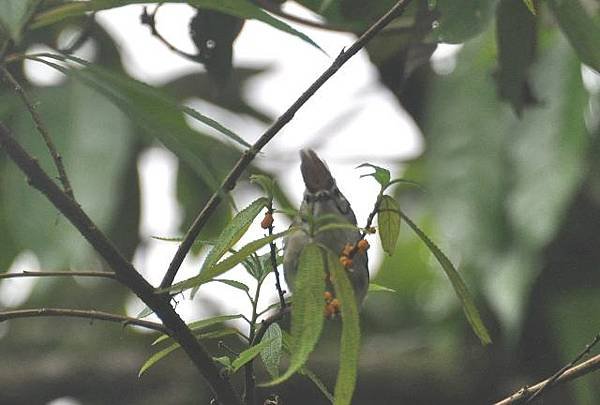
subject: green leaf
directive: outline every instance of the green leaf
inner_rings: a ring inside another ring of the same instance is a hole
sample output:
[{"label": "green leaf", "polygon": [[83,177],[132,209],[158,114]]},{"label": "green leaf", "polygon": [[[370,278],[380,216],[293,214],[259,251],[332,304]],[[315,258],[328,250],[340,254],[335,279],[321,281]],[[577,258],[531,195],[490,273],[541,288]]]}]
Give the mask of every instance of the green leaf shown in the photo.
[{"label": "green leaf", "polygon": [[249,292],[249,287],[245,284],[236,280],[226,279],[212,279],[211,282],[219,282],[230,286],[237,289],[247,292]]},{"label": "green leaf", "polygon": [[369,293],[384,292],[389,292],[396,293],[396,290],[371,282],[369,285],[368,290]]},{"label": "green leaf", "polygon": [[[158,138],[163,141],[159,133],[167,125],[186,125],[181,123],[173,117],[178,117],[181,111],[221,133],[242,146],[249,147],[251,145],[235,133],[214,120],[186,106],[182,105],[162,91],[130,77],[109,70],[73,56],[43,53],[28,57],[29,59],[43,63],[65,74],[77,78],[106,96],[127,113],[134,113],[133,119],[142,127],[147,128],[156,133]],[[49,62],[43,58],[52,59],[67,63],[73,63],[85,67],[86,69],[78,69],[70,65],[66,67]],[[151,128],[156,124],[160,124],[159,128]],[[137,122],[146,119],[150,122]]]},{"label": "green leaf", "polygon": [[[197,321],[188,324],[188,326],[193,332],[200,331],[208,327],[220,324],[227,321],[242,318],[242,315],[238,314],[234,315],[226,315],[218,316]],[[155,345],[166,340],[170,338],[168,335],[162,335],[154,341],[151,345]]]},{"label": "green leaf", "polygon": [[138,373],[138,378],[146,371],[151,367],[181,346],[177,343],[176,343],[154,354],[143,364]]},{"label": "green leaf", "polygon": [[372,177],[381,185],[382,189],[383,189],[389,185],[391,177],[390,171],[384,168],[368,163],[364,163],[356,167],[358,168],[367,167],[374,168],[375,172],[359,176],[362,177]]},{"label": "green leaf", "polygon": [[600,23],[588,15],[580,0],[548,0],[547,3],[555,16],[562,30],[567,37],[571,45],[576,51],[581,61],[600,73]]},{"label": "green leaf", "polygon": [[290,231],[286,229],[286,231],[276,234],[264,237],[260,239],[250,242],[235,253],[229,256],[220,262],[214,265],[206,270],[202,270],[200,274],[175,284],[163,291],[182,291],[191,288],[197,287],[212,280],[216,277],[230,270],[236,265],[241,263],[249,256],[257,250],[271,242],[286,235]]},{"label": "green leaf", "polygon": [[269,326],[264,335],[263,340],[270,340],[270,344],[264,347],[260,354],[262,360],[268,373],[269,373],[272,378],[278,377],[280,373],[279,369],[281,358],[283,341],[282,343],[282,333],[281,329],[277,323],[274,323]]},{"label": "green leaf", "polygon": [[412,220],[401,211],[399,211],[402,218],[413,230],[427,246],[440,264],[450,281],[456,293],[460,300],[468,321],[475,333],[483,344],[487,344],[491,343],[491,339],[489,333],[482,320],[473,299],[460,275],[447,257]]},{"label": "green leaf", "polygon": [[[222,231],[213,247],[207,256],[200,270],[200,276],[205,272],[209,271],[226,252],[235,245],[246,232],[256,217],[268,203],[267,198],[259,198],[246,207],[233,217],[231,221]],[[208,280],[222,273],[213,271],[204,275]]]},{"label": "green leaf", "polygon": [[395,199],[386,195],[382,195],[378,210],[377,218],[380,238],[383,250],[389,255],[393,255],[399,234],[401,221],[399,211],[399,205]]},{"label": "green leaf", "polygon": [[288,369],[280,376],[263,385],[270,386],[278,384],[286,380],[299,370],[306,362],[318,341],[322,330],[324,320],[323,311],[323,294],[325,287],[325,271],[322,251],[318,245],[312,243],[305,246],[300,255],[297,274],[294,284],[294,290],[291,319],[291,333],[292,337],[290,363]]},{"label": "green leaf", "polygon": [[334,391],[334,405],[349,405],[351,402],[356,383],[358,360],[360,345],[360,336],[359,315],[354,290],[347,275],[347,271],[340,264],[338,259],[332,252],[328,252],[328,268],[331,274],[331,278],[334,288],[336,297],[340,300],[342,323],[342,329],[340,347],[340,364],[336,383]]},{"label": "green leaf", "polygon": [[268,346],[269,346],[275,338],[269,339],[263,338],[260,343],[249,348],[240,353],[238,357],[233,360],[232,365],[232,372],[235,373],[243,366],[247,363],[251,361],[258,355]]},{"label": "green leaf", "polygon": [[306,367],[302,367],[299,371],[300,374],[307,377],[321,392],[330,403],[334,404],[334,398],[332,394],[331,394],[326,386],[319,378],[316,374]]},{"label": "green leaf", "polygon": [[33,27],[37,28],[57,22],[69,17],[79,16],[91,11],[96,11],[124,6],[129,4],[152,3],[186,3],[194,7],[213,10],[246,19],[254,19],[260,21],[280,30],[295,36],[317,48],[322,50],[311,38],[280,20],[267,13],[249,0],[182,0],[162,1],[156,0],[152,1],[144,0],[92,0],[90,1],[81,1],[69,2],[46,11],[37,15],[34,21]]},{"label": "green leaf", "polygon": [[250,176],[250,182],[257,184],[262,188],[265,193],[267,198],[272,199],[274,194],[275,186],[274,180],[270,177],[265,175],[256,174]]},{"label": "green leaf", "polygon": [[533,15],[537,15],[535,7],[534,2],[533,0],[522,0],[523,3],[531,13]]},{"label": "green leaf", "polygon": [[524,107],[528,105],[535,104],[536,100],[529,82],[530,68],[535,59],[537,44],[537,20],[525,7],[522,0],[501,0],[498,6],[496,15],[497,21],[497,34],[496,38],[498,50],[498,60],[499,68],[496,75],[499,96],[511,104],[516,113],[520,116]]},{"label": "green leaf", "polygon": [[2,0],[0,3],[0,29],[4,30],[15,43],[20,42],[22,30],[33,12],[40,2],[40,0]]},{"label": "green leaf", "polygon": [[433,32],[434,37],[438,42],[453,43],[460,43],[480,33],[486,28],[494,13],[496,4],[496,0],[436,0],[436,11],[440,13],[440,17],[434,27]]}]

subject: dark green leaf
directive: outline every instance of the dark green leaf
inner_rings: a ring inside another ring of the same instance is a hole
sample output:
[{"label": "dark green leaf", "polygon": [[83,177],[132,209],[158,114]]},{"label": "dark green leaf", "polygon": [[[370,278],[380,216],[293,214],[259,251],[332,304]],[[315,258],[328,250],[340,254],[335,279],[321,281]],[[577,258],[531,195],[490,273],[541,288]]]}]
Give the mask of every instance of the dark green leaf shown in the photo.
[{"label": "dark green leaf", "polygon": [[400,212],[402,218],[413,230],[427,246],[440,264],[450,281],[457,295],[461,301],[462,306],[468,320],[473,330],[483,344],[487,344],[491,343],[491,339],[489,333],[482,320],[473,299],[464,282],[452,263],[442,251],[421,230],[416,224],[401,211]]},{"label": "dark green leaf", "polygon": [[226,279],[212,279],[211,282],[219,282],[230,286],[237,289],[247,292],[249,292],[249,287],[245,284],[236,280]]},{"label": "dark green leaf", "polygon": [[83,1],[69,2],[39,14],[35,18],[33,26],[40,27],[57,22],[69,17],[79,16],[91,11],[96,11],[118,7],[129,4],[152,3],[186,3],[198,8],[203,8],[217,11],[246,19],[255,19],[270,25],[275,28],[293,35],[318,48],[321,49],[311,38],[306,35],[267,13],[259,7],[248,0],[221,0],[217,1],[205,0],[182,0],[162,1],[156,0],[152,1],[144,0],[92,0],[90,1]]},{"label": "dark green leaf", "polygon": [[336,383],[334,391],[334,405],[348,405],[351,403],[354,390],[355,389],[360,345],[360,332],[358,308],[356,303],[354,290],[347,275],[347,271],[341,266],[337,257],[332,252],[328,252],[328,267],[334,287],[336,297],[339,299],[341,307],[342,325],[342,330],[340,346],[340,364]]},{"label": "dark green leaf", "polygon": [[393,255],[399,234],[401,221],[399,211],[399,205],[395,199],[387,195],[383,195],[380,202],[377,217],[380,238],[383,250],[389,255]]},{"label": "dark green leaf", "polygon": [[290,363],[285,373],[264,385],[269,386],[278,384],[286,380],[299,370],[306,362],[318,341],[322,330],[324,318],[323,313],[323,294],[325,287],[325,270],[321,248],[312,242],[304,248],[300,255],[297,275],[294,284],[294,291],[292,309],[292,320],[291,333],[292,337]]},{"label": "dark green leaf", "polygon": [[522,0],[522,1],[527,8],[531,13],[531,14],[536,15],[536,11],[535,7],[534,2],[533,0]]},{"label": "dark green leaf", "polygon": [[365,177],[369,176],[372,177],[381,185],[382,189],[386,187],[390,182],[391,176],[390,171],[386,169],[369,163],[364,163],[356,167],[358,168],[367,167],[374,168],[375,172],[368,174],[362,175],[359,177]]},{"label": "dark green leaf", "polygon": [[555,16],[562,30],[577,53],[582,62],[599,72],[600,72],[600,23],[588,15],[580,0],[548,0],[547,3]]},{"label": "dark green leaf", "polygon": [[24,26],[37,6],[40,2],[40,0],[2,0],[0,3],[0,28],[7,32],[10,38],[17,43],[20,41],[22,30]]},{"label": "dark green leaf", "polygon": [[272,378],[278,377],[280,373],[279,369],[282,351],[282,333],[281,329],[277,323],[274,323],[269,326],[264,335],[263,340],[269,340],[270,344],[264,347],[260,354],[262,360],[266,369]]},{"label": "dark green leaf", "polygon": [[260,343],[249,348],[240,353],[238,357],[234,359],[231,365],[234,373],[247,363],[254,359],[258,355],[267,347],[271,344],[274,338],[270,339],[263,338]]},{"label": "dark green leaf", "polygon": [[522,0],[501,0],[497,9],[497,39],[499,68],[497,72],[498,91],[500,96],[511,104],[516,113],[520,116],[524,107],[536,102],[529,80],[529,70],[535,59],[535,53],[537,42],[537,20],[525,6]]}]

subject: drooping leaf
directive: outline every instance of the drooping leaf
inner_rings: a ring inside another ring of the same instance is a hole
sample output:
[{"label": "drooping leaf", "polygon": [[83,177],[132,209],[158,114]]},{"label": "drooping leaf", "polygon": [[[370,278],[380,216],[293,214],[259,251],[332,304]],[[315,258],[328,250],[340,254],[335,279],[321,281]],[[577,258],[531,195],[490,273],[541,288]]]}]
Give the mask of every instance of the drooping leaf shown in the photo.
[{"label": "drooping leaf", "polygon": [[281,360],[282,348],[283,343],[282,340],[282,333],[281,329],[277,323],[273,323],[267,328],[263,339],[269,340],[270,344],[264,347],[260,354],[262,360],[268,373],[269,373],[272,378],[278,377],[280,373],[279,368]]},{"label": "drooping leaf", "polygon": [[242,263],[246,258],[257,250],[271,242],[286,235],[290,231],[285,231],[280,233],[264,237],[260,239],[250,242],[235,253],[216,264],[206,270],[202,270],[199,275],[177,283],[166,289],[169,291],[182,291],[190,288],[194,288],[212,280],[216,277],[228,271],[238,264]]},{"label": "drooping leaf", "polygon": [[[236,315],[226,315],[218,316],[197,321],[188,324],[188,326],[191,330],[195,332],[200,331],[208,327],[220,324],[230,320],[238,319],[242,318],[242,315],[238,314]],[[154,341],[151,345],[155,345],[169,339],[169,335],[162,335]]]},{"label": "drooping leaf", "polygon": [[384,292],[391,292],[395,294],[396,290],[371,282],[369,285],[368,290],[369,293]]},{"label": "drooping leaf", "polygon": [[334,405],[348,405],[351,403],[356,383],[358,360],[360,345],[360,332],[358,308],[356,303],[354,290],[345,269],[342,267],[337,258],[332,252],[328,252],[328,266],[331,276],[330,278],[333,284],[336,296],[339,300],[341,305],[342,327],[340,346],[340,364],[334,392]]},{"label": "drooping leaf", "polygon": [[280,30],[293,35],[314,46],[321,49],[311,38],[280,20],[267,13],[252,2],[248,0],[221,0],[217,1],[205,0],[180,0],[162,1],[156,0],[152,1],[144,0],[90,0],[88,1],[79,1],[67,2],[37,15],[34,20],[33,27],[40,27],[57,22],[69,17],[79,16],[91,11],[97,11],[124,6],[130,4],[153,3],[186,3],[197,8],[203,8],[213,10],[246,19],[254,19],[260,21]]},{"label": "drooping leaf", "polygon": [[171,353],[179,348],[181,346],[177,343],[176,343],[154,354],[143,364],[138,373],[138,378],[151,367]]},{"label": "drooping leaf", "polygon": [[241,282],[236,280],[226,279],[217,279],[213,278],[213,279],[209,281],[213,282],[217,282],[225,284],[237,289],[241,290],[245,292],[249,292],[249,287],[245,284]]},{"label": "drooping leaf", "polygon": [[29,19],[37,6],[41,0],[2,0],[0,3],[0,31],[4,30],[12,40],[18,43],[21,38],[22,29]]},{"label": "drooping leaf", "polygon": [[375,171],[372,173],[362,175],[359,177],[368,177],[368,176],[372,177],[380,184],[383,190],[390,182],[391,176],[390,171],[384,168],[368,163],[364,163],[356,167],[358,168],[367,167],[373,168]]},{"label": "drooping leaf", "polygon": [[258,184],[263,190],[268,198],[272,200],[273,196],[275,187],[274,181],[271,177],[264,175],[259,174],[255,174],[250,176],[251,183]]},{"label": "drooping leaf", "polygon": [[571,45],[576,51],[581,61],[597,71],[595,72],[600,72],[600,31],[600,20],[595,20],[587,13],[580,0],[548,0],[547,3],[555,16],[562,30],[567,37]]},{"label": "drooping leaf", "polygon": [[234,359],[232,363],[232,372],[234,373],[238,371],[244,365],[252,360],[257,356],[267,347],[271,344],[274,338],[269,339],[263,338],[261,342],[245,350],[239,354],[239,356]]},{"label": "drooping leaf", "polygon": [[306,362],[318,341],[322,330],[324,320],[323,311],[323,292],[325,288],[325,268],[321,248],[312,242],[304,248],[300,255],[297,274],[294,283],[294,292],[291,316],[292,320],[291,333],[292,337],[290,363],[284,374],[263,385],[270,386],[278,384],[286,380],[299,370]]},{"label": "drooping leaf", "polygon": [[396,244],[399,234],[401,221],[399,211],[399,206],[396,200],[392,197],[386,195],[382,195],[377,216],[378,227],[379,229],[379,234],[383,249],[390,257],[394,252]]},{"label": "drooping leaf", "polygon": [[440,264],[450,281],[457,295],[460,300],[468,321],[475,333],[483,344],[487,344],[491,343],[491,338],[483,322],[472,297],[464,282],[452,263],[447,257],[427,235],[409,218],[401,211],[399,211],[402,218],[413,230],[417,235],[424,242]]},{"label": "drooping leaf", "polygon": [[499,66],[496,77],[499,96],[511,104],[516,113],[520,116],[524,107],[535,104],[536,100],[529,78],[531,66],[535,60],[537,43],[537,23],[536,18],[525,6],[522,0],[501,0],[498,6],[496,15],[497,21],[497,34],[498,58]]},{"label": "drooping leaf", "polygon": [[319,378],[316,374],[306,367],[304,367],[299,370],[299,374],[306,376],[319,390],[328,401],[333,404],[335,399],[326,386]]}]

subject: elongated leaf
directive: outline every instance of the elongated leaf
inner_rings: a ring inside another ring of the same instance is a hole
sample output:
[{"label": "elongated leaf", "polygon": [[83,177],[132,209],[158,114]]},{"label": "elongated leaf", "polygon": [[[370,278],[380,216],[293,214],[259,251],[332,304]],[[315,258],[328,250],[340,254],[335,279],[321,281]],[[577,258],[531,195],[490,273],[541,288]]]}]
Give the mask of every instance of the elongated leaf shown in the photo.
[{"label": "elongated leaf", "polygon": [[[214,325],[221,324],[229,320],[239,319],[243,315],[238,314],[234,315],[225,315],[214,317],[193,322],[187,325],[193,331],[198,331]],[[151,345],[155,345],[168,339],[169,339],[169,335],[162,335],[154,341]]]},{"label": "elongated leaf", "polygon": [[399,212],[402,218],[413,230],[426,245],[435,257],[442,267],[460,300],[467,319],[473,330],[483,344],[488,344],[492,342],[488,331],[483,322],[471,295],[461,277],[451,262],[447,257],[412,220],[408,217],[400,210]]},{"label": "elongated leaf", "polygon": [[525,5],[527,8],[531,13],[531,14],[536,15],[536,11],[535,6],[533,0],[522,0]]},{"label": "elongated leaf", "polygon": [[307,377],[321,392],[330,403],[334,404],[334,398],[326,386],[319,378],[316,374],[306,367],[300,369],[299,373]]},{"label": "elongated leaf", "polygon": [[292,318],[291,332],[292,337],[290,363],[285,373],[264,385],[269,386],[278,384],[286,380],[299,370],[306,362],[318,341],[322,330],[324,320],[323,311],[323,292],[325,288],[325,277],[324,263],[321,248],[312,242],[304,248],[300,255],[297,275],[294,284],[294,290],[291,319]]},{"label": "elongated leaf", "polygon": [[566,35],[571,45],[576,51],[581,61],[600,73],[600,23],[587,14],[580,0],[548,0],[547,4],[554,14],[562,30]]},{"label": "elongated leaf", "polygon": [[382,189],[386,187],[390,182],[391,176],[390,171],[384,168],[368,163],[364,163],[356,167],[358,168],[367,167],[374,168],[375,172],[359,176],[362,177],[368,177],[368,176],[372,177],[381,185]]},{"label": "elongated leaf", "polygon": [[[169,114],[175,116],[180,112],[184,112],[199,121],[227,136],[234,141],[246,147],[251,147],[248,143],[235,133],[214,120],[189,107],[180,105],[177,101],[161,91],[144,83],[101,67],[74,56],[45,53],[31,56],[31,59],[43,63],[56,69],[67,75],[71,75],[82,80],[86,83],[115,101],[121,107],[126,107],[126,112],[148,113],[144,111],[136,111],[136,104],[143,98],[151,112],[155,114],[160,111],[161,115]],[[82,70],[49,63],[43,58],[48,58],[64,62],[71,62],[86,67],[86,70]],[[153,125],[150,121],[142,127]],[[154,131],[160,130],[154,127]]]},{"label": "elongated leaf", "polygon": [[266,331],[263,339],[270,340],[270,344],[264,347],[260,354],[262,360],[268,373],[269,373],[272,378],[278,377],[280,373],[279,369],[281,358],[283,341],[282,343],[282,333],[281,329],[277,323],[272,323]]},{"label": "elongated leaf", "polygon": [[380,238],[383,250],[389,255],[393,255],[399,234],[401,219],[400,221],[399,207],[397,201],[393,198],[387,195],[383,195],[380,202],[377,217]]},{"label": "elongated leaf", "polygon": [[280,20],[267,13],[259,7],[248,0],[221,0],[217,1],[205,0],[180,0],[162,1],[156,0],[152,1],[144,0],[92,0],[90,1],[81,1],[69,2],[49,10],[36,16],[33,26],[40,27],[57,22],[69,17],[80,16],[90,11],[96,11],[124,6],[129,4],[152,3],[186,3],[195,7],[209,9],[232,15],[246,19],[254,19],[265,23],[277,29],[293,35],[314,46],[321,49],[311,38]]},{"label": "elongated leaf", "polygon": [[200,273],[203,273],[213,267],[217,262],[228,250],[234,246],[245,233],[253,221],[269,201],[265,198],[259,198],[246,207],[233,217],[231,221],[223,230],[217,239],[215,244],[207,256],[201,268]]},{"label": "elongated leaf", "polygon": [[355,298],[354,290],[351,284],[345,269],[340,264],[335,254],[328,252],[328,268],[331,274],[331,279],[334,286],[335,293],[341,304],[342,330],[340,346],[340,364],[336,383],[334,391],[334,405],[349,405],[351,402],[356,383],[358,360],[360,345],[360,335],[359,316]]},{"label": "elongated leaf", "polygon": [[154,354],[143,364],[138,373],[138,378],[146,371],[151,367],[171,353],[181,346],[177,343],[176,343]]},{"label": "elongated leaf", "polygon": [[394,293],[397,291],[395,290],[372,282],[369,284],[368,291],[369,293],[380,292],[390,292]]},{"label": "elongated leaf", "polygon": [[232,362],[232,372],[236,372],[244,365],[252,360],[263,351],[266,347],[270,345],[275,338],[268,339],[264,338],[261,342],[240,353],[238,357]]},{"label": "elongated leaf", "polygon": [[226,279],[213,279],[209,281],[216,282],[217,282],[225,284],[237,289],[247,292],[249,292],[249,287],[245,284],[236,280]]},{"label": "elongated leaf", "polygon": [[258,239],[247,244],[238,251],[212,267],[207,270],[202,271],[199,275],[185,280],[175,284],[164,291],[182,291],[191,288],[197,287],[212,280],[216,277],[228,271],[238,264],[242,263],[246,258],[257,250],[271,242],[286,235],[290,231],[288,230],[283,232]]},{"label": "elongated leaf", "polygon": [[40,2],[40,0],[2,0],[0,3],[0,28],[7,32],[7,33],[12,40],[18,43],[21,37],[21,33],[24,26],[37,6]]}]

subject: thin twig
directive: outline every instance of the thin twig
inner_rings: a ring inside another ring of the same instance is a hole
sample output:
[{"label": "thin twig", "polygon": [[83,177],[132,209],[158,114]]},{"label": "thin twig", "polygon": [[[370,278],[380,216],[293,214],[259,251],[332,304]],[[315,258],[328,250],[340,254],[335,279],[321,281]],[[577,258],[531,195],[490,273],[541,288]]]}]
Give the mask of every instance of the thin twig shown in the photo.
[{"label": "thin twig", "polygon": [[348,50],[342,50],[330,66],[321,75],[261,136],[252,146],[242,154],[219,188],[212,196],[195,219],[187,232],[183,241],[180,245],[167,270],[160,285],[162,289],[170,287],[183,261],[198,235],[210,217],[216,210],[225,194],[234,188],[238,179],[262,148],[293,118],[296,113],[317,91],[330,78],[353,56],[360,50],[379,32],[394,19],[402,14],[411,0],[399,0],[390,10],[360,36]]},{"label": "thin twig", "polygon": [[107,263],[115,273],[115,278],[140,298],[161,320],[167,329],[170,336],[179,343],[195,366],[206,380],[218,402],[224,405],[239,405],[240,401],[229,380],[220,374],[220,369],[202,345],[163,295],[155,294],[155,290],[99,229],[76,202],[62,190],[58,186],[12,136],[4,124],[0,122],[0,145],[17,165],[26,175],[30,184],[43,193],[54,206],[76,227],[81,234]]},{"label": "thin twig", "polygon": [[160,323],[153,322],[135,318],[114,314],[93,310],[61,309],[63,308],[41,308],[37,309],[26,309],[0,312],[0,323],[11,319],[41,317],[71,317],[102,320],[116,322],[120,323],[124,326],[133,325],[142,327],[160,332],[164,334],[168,334],[168,329]]},{"label": "thin twig", "polygon": [[524,401],[529,402],[547,389],[572,380],[600,369],[600,355],[597,355],[586,361],[578,365],[574,365],[578,361],[590,351],[592,347],[600,341],[600,333],[594,339],[571,363],[561,369],[551,377],[530,387],[524,387],[512,395],[494,404],[495,405],[505,405],[521,403]]},{"label": "thin twig", "polygon": [[58,177],[63,186],[64,191],[71,199],[75,200],[72,188],[69,181],[62,161],[62,157],[58,152],[48,130],[44,124],[42,119],[36,108],[24,89],[20,84],[10,73],[5,66],[0,65],[0,72],[2,73],[5,80],[21,98],[30,113],[38,131],[41,135],[52,158],[56,167],[58,173]]},{"label": "thin twig", "polygon": [[283,319],[287,315],[291,312],[291,306],[287,306],[280,309],[275,313],[262,321],[255,335],[251,345],[255,345],[257,343],[261,341],[270,325],[279,321]]},{"label": "thin twig", "polygon": [[29,271],[25,270],[20,273],[6,273],[0,274],[0,279],[20,278],[33,277],[68,277],[73,276],[107,278],[112,279],[116,279],[116,276],[114,272],[98,271]]},{"label": "thin twig", "polygon": [[[284,296],[285,292],[281,286],[280,275],[278,270],[277,259],[277,248],[274,241],[271,241],[269,245],[270,247],[270,258],[272,269],[275,274],[276,282],[276,289],[278,293],[281,308],[285,307],[285,298]],[[268,232],[269,236],[272,236],[274,232],[274,226],[272,220],[268,228]],[[273,215],[273,207],[271,200],[267,209],[268,214]]]},{"label": "thin twig", "polygon": [[147,8],[148,7],[144,7],[143,11],[140,17],[140,20],[143,25],[147,25],[151,29],[151,34],[155,37],[172,51],[181,56],[187,59],[196,62],[200,61],[198,55],[191,54],[181,50],[172,44],[168,41],[161,35],[156,27],[156,15],[158,11],[162,4],[158,4],[153,13],[148,13]]}]

